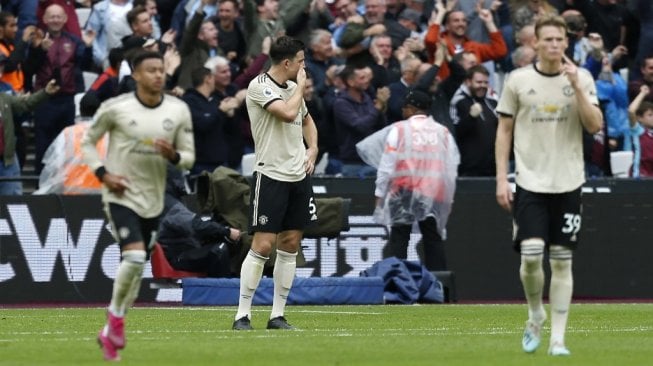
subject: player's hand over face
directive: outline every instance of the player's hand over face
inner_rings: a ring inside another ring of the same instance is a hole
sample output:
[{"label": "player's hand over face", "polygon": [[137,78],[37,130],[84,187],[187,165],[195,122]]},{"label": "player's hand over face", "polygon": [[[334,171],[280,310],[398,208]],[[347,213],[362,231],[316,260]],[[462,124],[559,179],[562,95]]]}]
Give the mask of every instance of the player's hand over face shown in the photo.
[{"label": "player's hand over face", "polygon": [[128,187],[129,183],[128,179],[126,177],[109,173],[110,172],[106,172],[102,178],[102,181],[108,190],[120,197]]},{"label": "player's hand over face", "polygon": [[578,85],[578,68],[573,61],[569,59],[566,55],[562,55],[565,62],[562,65],[562,72],[567,78],[573,87],[576,88]]},{"label": "player's hand over face", "polygon": [[507,179],[497,179],[496,198],[498,205],[508,211],[511,211],[512,207],[513,197],[512,189]]},{"label": "player's hand over face", "polygon": [[305,167],[305,172],[310,175],[314,172],[318,152],[318,148],[308,148],[306,151],[304,167]]},{"label": "player's hand over face", "polygon": [[305,85],[306,79],[306,71],[304,67],[300,68],[297,74],[297,84],[302,88],[302,92]]}]

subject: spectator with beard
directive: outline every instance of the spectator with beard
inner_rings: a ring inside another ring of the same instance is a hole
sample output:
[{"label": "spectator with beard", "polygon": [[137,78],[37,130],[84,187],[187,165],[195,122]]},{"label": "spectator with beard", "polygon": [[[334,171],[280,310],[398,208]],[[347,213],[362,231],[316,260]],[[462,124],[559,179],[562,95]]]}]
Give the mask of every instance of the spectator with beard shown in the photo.
[{"label": "spectator with beard", "polygon": [[488,80],[489,76],[488,70],[483,65],[478,65],[469,69],[465,80],[452,99],[450,113],[455,129],[456,141],[460,149],[461,161],[458,170],[459,176],[495,176],[494,146],[498,122],[498,118],[495,110],[497,105],[497,97],[493,91],[489,90]]}]

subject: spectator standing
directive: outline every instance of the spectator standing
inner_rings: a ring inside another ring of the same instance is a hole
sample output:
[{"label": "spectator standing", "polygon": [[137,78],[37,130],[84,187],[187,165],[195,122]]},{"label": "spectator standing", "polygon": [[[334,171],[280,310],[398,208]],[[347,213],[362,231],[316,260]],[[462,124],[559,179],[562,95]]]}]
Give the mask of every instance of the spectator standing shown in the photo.
[{"label": "spectator standing", "polygon": [[75,115],[74,95],[84,91],[84,83],[81,70],[92,64],[92,47],[95,36],[93,31],[84,32],[82,40],[63,31],[66,20],[65,10],[60,6],[55,4],[45,9],[44,22],[47,27],[47,34],[41,39],[36,39],[32,42],[25,68],[30,70],[30,75],[35,74],[34,90],[38,90],[44,87],[50,80],[54,79],[60,87],[58,93],[36,109],[34,113],[36,152],[36,174],[40,173],[42,168],[42,159],[45,151],[50,144],[65,127],[74,123]]},{"label": "spectator standing", "polygon": [[68,19],[65,24],[64,31],[77,37],[82,39],[81,28],[85,26],[85,24],[79,24],[79,20],[75,8],[75,0],[38,0],[38,5],[36,14],[38,21],[38,27],[42,29],[46,27],[43,21],[43,17],[45,10],[51,5],[55,4],[61,6],[64,10]]},{"label": "spectator standing", "polygon": [[96,3],[93,8],[85,27],[94,31],[97,36],[93,44],[93,57],[95,65],[101,69],[107,66],[106,65],[109,50],[121,46],[121,42],[122,38],[132,33],[126,18],[127,13],[131,10],[133,6],[131,0],[103,0]]},{"label": "spectator standing", "polygon": [[[522,349],[528,353],[534,352],[540,345],[542,326],[547,317],[542,303],[544,280],[542,263],[545,247],[549,250],[551,277],[549,296],[551,307],[551,335],[548,354],[555,356],[568,356],[571,352],[566,348],[564,337],[573,289],[572,261],[573,251],[578,245],[578,236],[581,226],[581,187],[585,180],[582,133],[584,127],[591,135],[601,130],[602,120],[593,79],[587,71],[578,68],[564,53],[567,46],[567,28],[563,17],[541,17],[535,25],[539,60],[531,66],[513,71],[504,88],[497,110],[500,115],[496,143],[496,198],[500,206],[508,211],[513,210],[514,224],[514,248],[521,253],[520,277],[528,305],[528,317],[522,340]],[[508,161],[511,149],[514,149],[516,168],[516,192],[514,198],[508,179]]]},{"label": "spectator standing", "polygon": [[[0,152],[2,152],[2,157],[0,160],[0,177],[7,178],[16,178],[20,176],[20,164],[16,156],[16,141],[15,132],[14,115],[20,114],[33,110],[37,105],[42,103],[46,100],[48,95],[52,95],[56,93],[59,88],[54,81],[50,80],[46,85],[44,89],[27,97],[19,97],[5,93],[0,93]],[[4,181],[0,182],[0,195],[22,195],[22,183],[19,179],[15,181]],[[4,55],[0,55],[0,74],[2,74],[5,65],[8,60]]]},{"label": "spectator standing", "polygon": [[191,73],[199,67],[202,67],[208,58],[217,55],[218,39],[218,31],[213,22],[205,17],[204,6],[209,0],[201,0],[201,4],[196,10],[183,35],[180,47],[181,63],[179,70],[178,86],[184,89],[191,87]]},{"label": "spectator standing", "polygon": [[4,65],[4,71],[1,80],[11,85],[15,92],[20,93],[24,92],[24,78],[23,65],[28,45],[36,30],[34,26],[28,26],[23,33],[22,39],[16,39],[17,27],[17,18],[12,14],[3,10],[0,14],[0,52],[6,59]]},{"label": "spectator standing", "polygon": [[478,65],[469,69],[464,83],[458,90],[451,101],[451,118],[455,127],[456,141],[460,150],[461,160],[458,172],[459,176],[495,176],[495,171],[494,147],[498,122],[496,107],[498,102],[496,94],[489,88],[489,72],[484,66]]},{"label": "spectator standing", "polygon": [[191,112],[193,127],[196,157],[195,163],[191,169],[191,175],[197,175],[204,171],[211,173],[216,168],[223,165],[227,162],[228,147],[224,131],[225,127],[224,122],[218,114],[217,104],[212,95],[215,89],[215,80],[212,71],[202,66],[194,70],[191,74],[193,87],[188,89],[182,98],[189,108]]},{"label": "spectator standing", "polygon": [[[248,79],[240,75],[232,82],[230,62],[224,57],[220,56],[216,56],[206,61],[205,66],[212,70],[215,82],[215,86],[213,94],[214,100],[218,108],[218,116],[224,126],[222,133],[226,144],[227,152],[227,158],[224,162],[225,165],[233,169],[238,169],[241,163],[244,150],[244,143],[241,129],[243,122],[243,116],[244,112],[241,107],[244,105],[246,94],[246,85],[253,77]],[[270,41],[267,37],[268,43],[263,49],[264,55],[269,53],[269,45]],[[253,62],[251,67],[257,65]]]},{"label": "spectator standing", "polygon": [[118,77],[120,65],[123,61],[124,53],[122,48],[114,48],[109,53],[109,65],[96,79],[87,91],[87,93],[95,94],[99,101],[101,103],[108,99],[118,95],[119,85]]},{"label": "spectator standing", "polygon": [[402,120],[403,116],[403,109],[404,99],[410,89],[417,81],[418,71],[422,63],[417,57],[406,57],[401,63],[401,76],[400,80],[392,83],[388,86],[390,93],[390,99],[388,100],[387,115],[388,122],[394,122]]},{"label": "spectator standing", "polygon": [[[649,54],[651,55],[643,57],[642,63],[640,69],[641,74],[641,78],[631,79],[628,88],[629,100],[633,101],[640,92],[642,84],[649,87],[649,89],[653,88],[653,53]],[[650,92],[644,99],[648,101],[653,102],[653,96]]]},{"label": "spectator standing", "polygon": [[162,35],[161,28],[158,19],[158,10],[157,5],[155,0],[134,0],[133,6],[140,6],[144,7],[150,16],[150,20],[152,24],[152,30],[151,37],[155,39],[159,39]]},{"label": "spectator standing", "polygon": [[213,19],[218,32],[218,43],[220,47],[227,59],[238,67],[242,66],[245,58],[248,42],[245,36],[241,20],[240,19],[239,5],[237,0],[221,0],[219,3],[219,9],[217,17]]},{"label": "spectator standing", "polygon": [[[429,28],[424,40],[429,61],[432,62],[434,53],[441,38],[446,43],[449,53],[452,56],[464,51],[469,51],[475,54],[478,62],[484,62],[492,60],[498,60],[505,56],[508,52],[506,44],[501,33],[495,25],[491,11],[487,9],[479,9],[478,16],[484,23],[489,34],[490,42],[489,44],[477,42],[468,38],[466,34],[468,22],[463,11],[455,11],[447,12],[445,17],[445,8],[439,0],[436,4],[437,10],[436,14],[432,16],[429,22]],[[443,64],[439,74],[441,79],[445,78],[450,73],[447,64]],[[441,33],[441,26],[444,22],[445,27],[445,31]]]},{"label": "spectator standing", "polygon": [[342,162],[342,174],[346,177],[366,177],[375,175],[375,169],[363,162],[356,150],[355,145],[364,138],[386,126],[385,112],[390,94],[389,89],[383,88],[377,90],[376,98],[373,100],[367,92],[370,85],[369,68],[356,68],[347,65],[341,76],[346,85],[346,90],[338,96],[333,105],[333,111],[337,140],[340,144],[339,157]]},{"label": "spectator standing", "polygon": [[332,45],[332,37],[329,31],[322,29],[313,30],[309,38],[307,54],[306,55],[306,66],[311,78],[313,81],[314,88],[319,96],[323,96],[326,92],[327,87],[325,83],[326,73],[327,69],[332,65],[336,63],[334,59],[334,51]]},{"label": "spectator standing", "polygon": [[36,26],[38,21],[37,16],[37,12],[38,0],[2,0],[0,3],[2,10],[14,14],[18,21],[18,29],[17,33],[19,37],[22,36],[22,32],[27,26],[32,25]]},{"label": "spectator standing", "polygon": [[629,112],[630,130],[626,140],[626,144],[625,149],[634,151],[633,162],[631,176],[635,178],[645,177],[648,178],[653,178],[653,103],[644,100],[650,93],[650,89],[647,85],[642,85],[640,93],[630,105],[628,110]]}]

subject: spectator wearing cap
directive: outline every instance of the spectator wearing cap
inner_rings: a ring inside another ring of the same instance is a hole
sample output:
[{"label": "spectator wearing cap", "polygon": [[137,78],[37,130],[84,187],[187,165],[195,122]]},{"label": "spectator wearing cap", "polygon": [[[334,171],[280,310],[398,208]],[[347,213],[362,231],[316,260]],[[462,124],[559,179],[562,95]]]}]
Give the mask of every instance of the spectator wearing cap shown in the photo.
[{"label": "spectator wearing cap", "polygon": [[412,89],[405,97],[403,105],[403,120],[393,124],[388,133],[378,167],[375,192],[376,201],[375,220],[379,223],[391,226],[390,236],[384,256],[394,256],[401,259],[406,259],[412,224],[417,221],[421,232],[424,249],[422,262],[431,272],[447,269],[444,246],[445,228],[452,205],[456,182],[459,153],[452,135],[446,128],[429,117],[426,111],[430,108],[431,98],[427,93]]},{"label": "spectator wearing cap", "polygon": [[498,119],[496,108],[498,102],[496,94],[489,89],[489,72],[484,66],[478,65],[469,69],[464,82],[456,92],[451,100],[450,115],[455,128],[456,141],[460,149],[461,161],[458,172],[459,176],[495,176],[495,158],[494,150]]},{"label": "spectator wearing cap", "polygon": [[62,30],[67,20],[64,9],[57,4],[47,7],[43,20],[47,27],[47,33],[43,38],[37,37],[33,39],[25,66],[28,75],[35,75],[34,90],[43,89],[50,80],[55,80],[60,88],[57,94],[38,107],[34,113],[36,152],[36,173],[40,173],[42,168],[41,160],[48,146],[65,127],[74,123],[75,113],[74,95],[84,91],[84,83],[81,70],[88,68],[92,63],[92,46],[95,36],[93,31],[84,32],[82,40]]},{"label": "spectator wearing cap", "polygon": [[[19,180],[4,180],[8,178],[15,178],[20,176],[20,164],[16,155],[16,126],[14,122],[14,115],[21,114],[32,111],[37,105],[42,103],[46,100],[48,95],[52,95],[58,91],[58,87],[53,82],[49,82],[44,89],[25,97],[20,97],[10,94],[2,92],[0,94],[0,175],[3,179],[0,182],[0,195],[22,195],[22,182]],[[4,55],[0,55],[0,76],[2,75],[7,59]]]},{"label": "spectator wearing cap", "polygon": [[149,38],[131,35],[133,36],[127,36],[122,39],[122,43],[123,59],[120,64],[118,72],[118,94],[135,91],[136,89],[136,84],[131,75],[132,72],[131,63],[132,58],[138,54],[140,50],[159,52],[158,43],[155,39]]},{"label": "spectator wearing cap", "polygon": [[408,29],[411,33],[410,37],[420,37],[422,20],[421,22],[421,13],[415,10],[410,8],[406,8],[399,14],[398,21],[404,28]]},{"label": "spectator wearing cap", "polygon": [[95,65],[100,68],[106,67],[108,52],[113,48],[121,46],[121,39],[126,36],[132,33],[126,18],[127,13],[131,10],[133,6],[131,0],[101,0],[94,5],[88,20],[85,26],[86,30],[91,29],[95,31],[97,35],[93,45],[93,57]]}]

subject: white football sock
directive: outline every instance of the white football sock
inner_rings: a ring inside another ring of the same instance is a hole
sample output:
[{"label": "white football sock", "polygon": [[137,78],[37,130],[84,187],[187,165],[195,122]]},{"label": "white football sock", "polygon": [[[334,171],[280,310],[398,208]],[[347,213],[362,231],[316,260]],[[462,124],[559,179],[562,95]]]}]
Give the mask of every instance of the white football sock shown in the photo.
[{"label": "white football sock", "polygon": [[296,261],[297,253],[290,253],[277,249],[276,254],[277,252],[273,274],[274,284],[274,289],[273,304],[270,319],[272,319],[284,315],[284,311],[288,295],[292,286],[296,270]]},{"label": "white football sock", "polygon": [[520,276],[528,306],[529,320],[540,323],[546,320],[546,313],[542,304],[542,300],[544,281],[544,274],[542,266],[543,255],[545,243],[542,239],[528,239],[521,242],[521,257]]},{"label": "white football sock", "polygon": [[245,316],[251,319],[251,308],[254,294],[259,284],[264,268],[265,263],[268,259],[251,250],[250,250],[241,267],[240,280],[240,293],[238,310],[234,320],[240,319]]},{"label": "white football sock", "polygon": [[119,265],[113,286],[113,290],[111,302],[109,306],[109,311],[114,315],[120,317],[124,316],[127,308],[132,305],[138,293],[138,289],[136,289],[136,295],[132,294],[134,283],[140,284],[142,274],[146,258],[146,252],[143,250],[128,250],[122,252],[122,260]]},{"label": "white football sock", "polygon": [[551,344],[559,344],[564,345],[564,338],[573,290],[572,257],[572,251],[566,247],[558,246],[551,246],[550,251],[551,281],[549,294],[551,310]]}]

